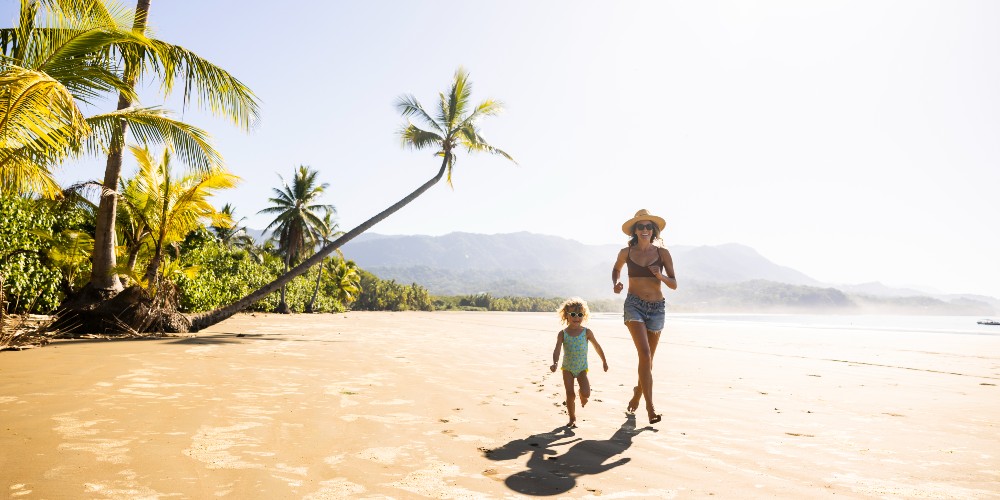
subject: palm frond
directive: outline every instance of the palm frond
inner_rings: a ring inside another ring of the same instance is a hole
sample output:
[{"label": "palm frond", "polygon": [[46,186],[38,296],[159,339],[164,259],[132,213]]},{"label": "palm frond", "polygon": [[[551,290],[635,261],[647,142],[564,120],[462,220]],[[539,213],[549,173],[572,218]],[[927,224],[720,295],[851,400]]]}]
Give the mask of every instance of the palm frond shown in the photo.
[{"label": "palm frond", "polygon": [[51,167],[78,149],[82,139],[90,130],[82,114],[67,89],[46,74],[17,66],[9,66],[0,73],[0,191],[8,188],[21,193],[38,192],[46,196],[57,196],[59,190],[51,176]]},{"label": "palm frond", "polygon": [[55,179],[52,171],[48,168],[47,163],[39,163],[17,153],[12,154],[6,151],[0,151],[0,194],[14,193],[23,196],[37,193],[48,198],[56,198],[60,196],[61,190]]},{"label": "palm frond", "polygon": [[208,171],[223,166],[221,154],[212,145],[208,133],[198,128],[170,117],[166,111],[155,107],[131,107],[124,109],[91,117],[86,120],[94,128],[94,133],[85,143],[87,152],[94,153],[104,151],[118,129],[118,120],[126,120],[129,124],[129,130],[138,142],[168,144],[182,162],[200,171]]},{"label": "palm frond", "polygon": [[152,49],[151,40],[130,28],[131,12],[112,3],[93,0],[61,0],[45,2],[46,9],[26,9],[22,1],[22,15],[29,15],[30,19],[23,18],[18,28],[5,35],[14,39],[15,49],[11,52],[15,64],[31,69],[44,72],[62,83],[79,99],[86,102],[106,91],[113,89],[134,98],[134,92],[121,76],[122,72],[114,53],[141,47]]},{"label": "palm frond", "polygon": [[396,108],[404,118],[415,116],[440,133],[444,133],[444,131],[437,121],[430,116],[414,96],[407,94],[399,97],[396,103]]},{"label": "palm frond", "polygon": [[413,149],[423,149],[430,146],[438,146],[444,141],[443,137],[439,134],[421,129],[409,122],[407,126],[403,127],[400,132],[401,141],[403,146]]},{"label": "palm frond", "polygon": [[453,83],[447,98],[446,118],[445,122],[449,129],[455,128],[465,113],[468,101],[471,95],[472,84],[468,80],[468,73],[461,65],[455,72]]},{"label": "palm frond", "polygon": [[147,62],[162,77],[162,89],[165,94],[171,93],[179,76],[183,87],[183,101],[186,107],[193,95],[198,104],[206,107],[214,113],[225,117],[244,130],[250,130],[256,127],[260,117],[260,105],[255,95],[246,85],[223,69],[202,58],[190,50],[155,39],[153,43],[156,49],[156,58],[149,58]]}]

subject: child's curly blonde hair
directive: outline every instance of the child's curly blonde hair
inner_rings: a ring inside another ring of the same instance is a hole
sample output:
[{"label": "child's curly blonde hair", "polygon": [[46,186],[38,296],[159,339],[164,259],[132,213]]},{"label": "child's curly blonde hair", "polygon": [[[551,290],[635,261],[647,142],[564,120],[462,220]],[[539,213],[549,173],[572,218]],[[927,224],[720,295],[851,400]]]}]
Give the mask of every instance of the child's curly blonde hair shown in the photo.
[{"label": "child's curly blonde hair", "polygon": [[557,310],[562,324],[567,325],[569,324],[569,319],[567,315],[568,309],[579,309],[584,314],[583,319],[584,322],[589,319],[590,313],[588,305],[582,298],[576,297],[571,297],[563,302]]}]

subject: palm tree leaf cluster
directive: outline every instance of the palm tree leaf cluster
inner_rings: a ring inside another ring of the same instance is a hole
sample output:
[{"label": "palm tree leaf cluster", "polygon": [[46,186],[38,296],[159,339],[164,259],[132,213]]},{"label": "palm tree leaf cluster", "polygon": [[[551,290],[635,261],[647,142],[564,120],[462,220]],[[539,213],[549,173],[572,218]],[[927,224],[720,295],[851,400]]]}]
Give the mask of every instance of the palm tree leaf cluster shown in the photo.
[{"label": "palm tree leaf cluster", "polygon": [[[187,49],[145,36],[145,11],[133,11],[109,0],[22,0],[18,26],[0,30],[0,114],[0,190],[59,196],[51,169],[72,155],[112,153],[128,129],[138,143],[168,143],[186,164],[205,170],[222,164],[221,154],[215,150],[206,132],[170,117],[167,111],[154,107],[132,106],[138,99],[133,86],[148,72],[159,79],[165,96],[179,81],[184,87],[185,106],[194,94],[196,102],[249,131],[259,120],[259,106],[252,92],[236,78]],[[120,110],[84,118],[77,103],[95,105],[114,92],[119,95]]]},{"label": "palm tree leaf cluster", "polygon": [[[149,283],[163,273],[165,250],[178,244],[191,232],[207,221],[211,223],[229,218],[227,214],[219,214],[210,201],[210,197],[220,190],[234,188],[240,178],[224,170],[218,169],[206,172],[194,170],[178,175],[173,172],[170,150],[165,148],[162,155],[156,155],[146,146],[142,147],[132,146],[131,151],[140,165],[136,175],[123,183],[122,193],[125,210],[132,220],[131,225],[137,238],[132,238],[135,254],[142,248],[148,252],[148,261],[143,282]],[[134,265],[135,259],[131,257],[129,263]]]},{"label": "palm tree leaf cluster", "polygon": [[402,127],[399,133],[404,147],[415,149],[422,149],[430,147],[439,148],[435,155],[443,157],[447,175],[447,183],[452,186],[452,172],[456,159],[454,152],[455,147],[464,147],[469,152],[484,152],[501,156],[509,160],[514,161],[508,153],[489,144],[481,135],[476,125],[478,121],[484,117],[498,115],[503,109],[503,104],[497,100],[488,99],[475,106],[470,105],[472,85],[464,68],[460,68],[456,71],[449,93],[439,93],[439,106],[434,117],[430,115],[413,95],[406,94],[397,99],[396,107],[404,118],[414,118],[421,122],[425,128],[421,128],[410,121]]}]

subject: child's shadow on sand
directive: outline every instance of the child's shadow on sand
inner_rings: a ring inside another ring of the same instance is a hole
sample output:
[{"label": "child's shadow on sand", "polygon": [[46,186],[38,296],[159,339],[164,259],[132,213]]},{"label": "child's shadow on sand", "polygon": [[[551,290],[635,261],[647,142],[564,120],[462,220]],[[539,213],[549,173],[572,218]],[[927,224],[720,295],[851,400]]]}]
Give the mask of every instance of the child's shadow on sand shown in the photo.
[{"label": "child's shadow on sand", "polygon": [[[594,440],[568,439],[575,435],[571,429],[563,426],[546,433],[536,434],[524,439],[514,440],[499,448],[485,451],[485,456],[492,460],[502,461],[515,459],[526,453],[532,453],[526,464],[527,469],[512,475],[505,480],[505,484],[512,490],[528,495],[545,496],[565,493],[575,486],[577,477],[589,474],[598,474],[627,463],[631,460],[624,457],[609,463],[604,462],[622,453],[631,446],[633,437],[645,430],[657,431],[651,427],[635,429],[635,415],[629,415],[620,428],[608,440]],[[562,455],[550,448],[565,445],[575,443]],[[565,437],[565,441],[557,442]]]}]

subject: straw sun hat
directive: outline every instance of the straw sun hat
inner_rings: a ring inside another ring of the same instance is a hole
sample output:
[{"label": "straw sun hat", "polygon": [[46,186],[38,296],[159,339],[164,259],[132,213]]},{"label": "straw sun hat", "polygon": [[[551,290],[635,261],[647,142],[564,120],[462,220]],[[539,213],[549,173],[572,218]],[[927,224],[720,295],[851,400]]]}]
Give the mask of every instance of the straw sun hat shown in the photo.
[{"label": "straw sun hat", "polygon": [[623,223],[622,230],[625,234],[631,236],[632,234],[632,229],[635,223],[642,220],[648,220],[654,222],[658,227],[660,232],[662,232],[665,226],[665,220],[658,216],[650,214],[646,209],[641,209],[635,213],[635,216]]}]

